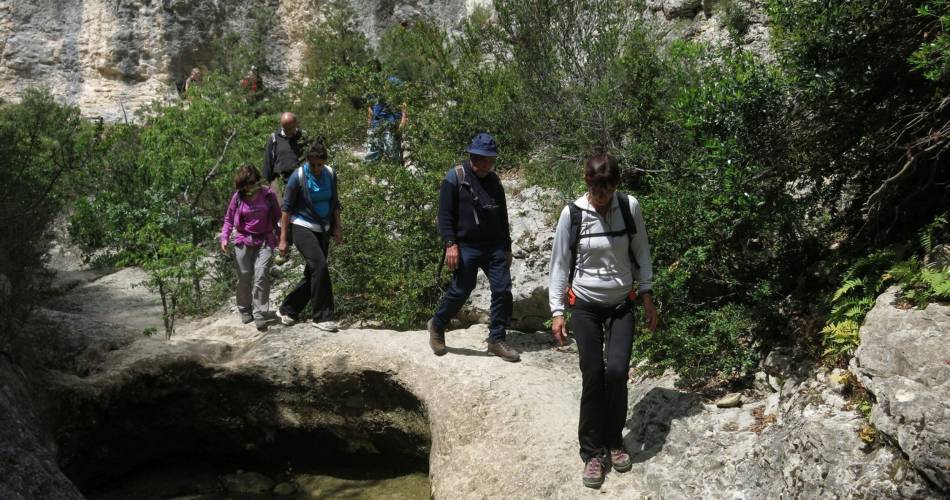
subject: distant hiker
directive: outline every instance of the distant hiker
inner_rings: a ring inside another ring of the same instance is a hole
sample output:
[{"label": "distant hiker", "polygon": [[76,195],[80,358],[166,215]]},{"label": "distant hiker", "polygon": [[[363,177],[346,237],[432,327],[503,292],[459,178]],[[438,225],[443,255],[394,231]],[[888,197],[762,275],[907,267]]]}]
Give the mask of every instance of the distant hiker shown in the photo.
[{"label": "distant hiker", "polygon": [[634,334],[635,282],[645,310],[648,328],[656,330],[657,314],[652,301],[652,264],[649,243],[640,206],[636,198],[616,191],[620,176],[618,162],[608,154],[589,158],[585,168],[584,177],[588,192],[562,210],[557,226],[550,267],[549,300],[553,318],[552,331],[558,344],[562,345],[567,334],[564,315],[565,307],[572,309],[571,324],[576,340],[582,376],[579,432],[580,454],[585,463],[582,477],[585,486],[598,488],[602,485],[607,468],[611,466],[618,472],[628,471],[632,466],[631,458],[623,446],[622,437],[627,408],[627,382]]},{"label": "distant hiker", "polygon": [[[401,161],[400,135],[408,120],[407,107],[405,103],[395,111],[383,96],[368,96],[370,103],[367,109],[367,146],[368,152],[364,159],[368,161],[377,161],[381,159],[396,162]],[[404,82],[397,77],[391,76],[387,79],[387,87],[393,88],[402,86]]]},{"label": "distant hiker", "polygon": [[242,322],[246,324],[254,321],[258,330],[265,331],[268,319],[270,287],[269,272],[274,250],[278,242],[277,223],[281,215],[280,204],[274,191],[261,184],[261,174],[255,166],[243,165],[234,176],[235,191],[232,196],[224,218],[220,240],[221,251],[229,255],[229,242],[234,232],[235,255],[238,271],[238,281],[236,293],[237,303]]},{"label": "distant hiker", "polygon": [[247,94],[248,99],[252,101],[259,99],[263,90],[263,82],[258,71],[256,66],[252,66],[240,83],[241,87]]},{"label": "distant hiker", "polygon": [[279,250],[282,255],[287,255],[291,236],[294,245],[306,260],[306,266],[301,280],[284,300],[277,312],[283,324],[288,325],[294,324],[307,304],[311,304],[312,320],[317,328],[326,331],[337,331],[337,326],[333,319],[333,297],[328,264],[329,243],[331,235],[337,244],[342,244],[337,175],[327,163],[327,148],[317,140],[309,148],[305,162],[289,175],[283,201]]},{"label": "distant hiker", "polygon": [[303,131],[299,129],[296,114],[289,112],[285,112],[280,115],[278,130],[271,134],[265,142],[263,168],[263,175],[267,182],[271,183],[279,177],[285,182],[296,169],[302,160],[302,155],[306,145]]},{"label": "distant hiker", "polygon": [[183,93],[187,95],[190,89],[197,85],[200,85],[202,81],[202,71],[196,67],[191,70],[189,77],[185,79]]},{"label": "distant hiker", "polygon": [[506,329],[510,323],[512,312],[512,302],[510,268],[512,256],[510,232],[505,194],[501,181],[493,169],[498,152],[494,139],[487,132],[476,135],[467,151],[471,159],[450,169],[441,185],[438,219],[438,224],[445,248],[444,263],[449,270],[454,271],[452,280],[435,313],[427,325],[430,336],[430,346],[436,356],[446,354],[445,330],[451,320],[460,310],[475,287],[478,269],[482,269],[489,281],[491,292],[491,313],[487,351],[507,361],[520,361],[520,354],[506,343]]}]

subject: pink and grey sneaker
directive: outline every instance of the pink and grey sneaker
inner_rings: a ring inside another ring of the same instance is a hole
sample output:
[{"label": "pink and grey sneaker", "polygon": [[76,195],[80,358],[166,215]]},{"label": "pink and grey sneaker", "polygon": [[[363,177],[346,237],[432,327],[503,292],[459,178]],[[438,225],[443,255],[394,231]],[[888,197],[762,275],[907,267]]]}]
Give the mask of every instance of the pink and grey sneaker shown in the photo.
[{"label": "pink and grey sneaker", "polygon": [[584,468],[582,477],[584,486],[591,488],[598,489],[601,487],[604,481],[605,473],[605,466],[602,458],[594,457],[587,461]]},{"label": "pink and grey sneaker", "polygon": [[632,461],[630,455],[623,449],[612,449],[610,452],[610,457],[612,468],[617,472],[621,473],[629,471],[632,467]]}]

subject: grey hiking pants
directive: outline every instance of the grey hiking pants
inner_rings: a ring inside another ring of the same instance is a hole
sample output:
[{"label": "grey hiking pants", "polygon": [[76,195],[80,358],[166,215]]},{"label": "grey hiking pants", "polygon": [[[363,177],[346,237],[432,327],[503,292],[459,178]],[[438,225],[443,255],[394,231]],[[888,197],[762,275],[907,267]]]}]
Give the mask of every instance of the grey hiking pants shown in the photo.
[{"label": "grey hiking pants", "polygon": [[238,309],[242,313],[252,313],[254,319],[263,319],[269,308],[270,280],[268,276],[274,250],[266,245],[255,246],[235,245],[235,253],[237,265],[238,280],[236,296]]}]

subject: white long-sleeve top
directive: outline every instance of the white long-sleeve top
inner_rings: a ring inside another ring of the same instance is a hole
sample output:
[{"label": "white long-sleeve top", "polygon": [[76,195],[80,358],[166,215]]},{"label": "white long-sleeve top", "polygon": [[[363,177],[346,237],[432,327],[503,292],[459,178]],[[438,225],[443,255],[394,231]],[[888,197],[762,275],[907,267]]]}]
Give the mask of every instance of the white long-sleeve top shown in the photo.
[{"label": "white long-sleeve top", "polygon": [[564,313],[564,293],[568,283],[570,267],[576,265],[572,287],[576,296],[584,301],[601,304],[616,304],[625,299],[635,280],[641,293],[652,289],[653,273],[649,242],[639,202],[632,196],[628,196],[632,216],[637,230],[632,240],[636,260],[639,265],[639,270],[630,262],[628,251],[631,241],[626,234],[624,222],[616,196],[606,217],[601,217],[589,203],[585,194],[573,202],[581,211],[581,221],[576,263],[571,262],[571,226],[569,206],[565,206],[558,221],[550,264],[549,301],[553,317]]}]

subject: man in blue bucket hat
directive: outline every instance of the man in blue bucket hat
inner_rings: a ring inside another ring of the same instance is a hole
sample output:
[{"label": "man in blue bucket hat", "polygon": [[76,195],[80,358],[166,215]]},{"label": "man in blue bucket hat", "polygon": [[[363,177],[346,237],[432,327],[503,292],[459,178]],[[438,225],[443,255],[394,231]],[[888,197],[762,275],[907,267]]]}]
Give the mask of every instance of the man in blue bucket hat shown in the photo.
[{"label": "man in blue bucket hat", "polygon": [[478,269],[482,269],[490,282],[491,296],[489,333],[487,352],[513,363],[520,360],[520,354],[506,343],[506,331],[512,315],[512,301],[510,269],[511,261],[511,241],[505,193],[499,177],[493,170],[495,160],[498,155],[498,147],[492,136],[481,132],[472,141],[468,149],[469,160],[449,170],[441,185],[438,224],[445,247],[444,264],[454,275],[434,315],[428,322],[430,346],[436,356],[446,355],[445,329],[451,319],[459,312],[475,286]]}]

